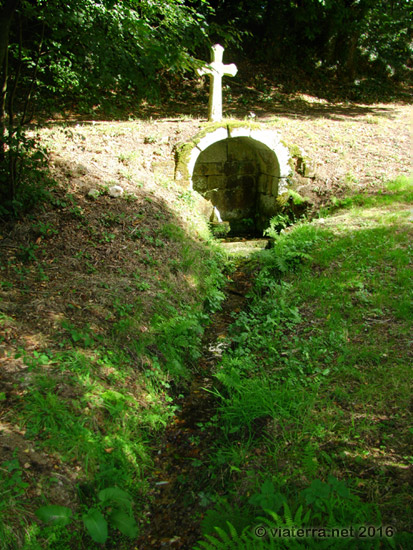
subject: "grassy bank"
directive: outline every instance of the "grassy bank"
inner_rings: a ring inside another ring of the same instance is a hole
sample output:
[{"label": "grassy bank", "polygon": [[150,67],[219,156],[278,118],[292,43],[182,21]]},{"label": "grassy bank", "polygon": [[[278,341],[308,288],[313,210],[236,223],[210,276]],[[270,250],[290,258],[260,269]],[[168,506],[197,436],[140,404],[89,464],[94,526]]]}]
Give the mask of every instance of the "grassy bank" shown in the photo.
[{"label": "grassy bank", "polygon": [[[207,463],[214,479],[225,479],[224,487],[208,497],[217,504],[205,515],[203,526],[207,539],[198,548],[355,548],[408,548],[412,541],[411,506],[411,366],[410,346],[412,294],[411,279],[412,183],[405,178],[388,184],[385,193],[370,197],[354,196],[335,206],[333,215],[296,226],[280,235],[274,234],[275,248],[260,253],[255,260],[255,281],[247,310],[238,315],[228,337],[231,343],[216,373],[215,393],[220,403],[214,422],[222,433]],[[271,534],[271,528],[344,527],[354,526],[361,538],[340,538],[323,540],[319,538],[284,538]]]},{"label": "grassy bank", "polygon": [[2,453],[0,472],[0,546],[2,550],[50,548],[95,548],[109,536],[110,544],[128,547],[137,533],[136,518],[142,518],[148,505],[146,473],[151,470],[153,445],[174,412],[173,396],[185,390],[200,352],[201,337],[209,315],[221,301],[223,256],[210,240],[207,225],[197,213],[191,195],[169,183],[163,194],[175,204],[172,209],[167,200],[148,192],[115,199],[108,196],[103,187],[96,199],[61,185],[53,191],[48,202],[20,222],[3,226],[1,236],[1,367],[1,423],[0,442]]}]

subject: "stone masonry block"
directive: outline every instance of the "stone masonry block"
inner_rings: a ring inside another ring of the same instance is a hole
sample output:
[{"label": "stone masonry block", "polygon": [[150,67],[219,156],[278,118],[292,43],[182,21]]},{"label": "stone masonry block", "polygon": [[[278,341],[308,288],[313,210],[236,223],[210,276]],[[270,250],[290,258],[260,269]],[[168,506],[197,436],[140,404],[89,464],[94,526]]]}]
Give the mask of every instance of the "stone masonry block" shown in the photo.
[{"label": "stone masonry block", "polygon": [[271,185],[271,176],[270,176],[266,174],[261,174],[258,179],[258,190],[260,193],[269,194],[269,192]]},{"label": "stone masonry block", "polygon": [[246,159],[251,159],[255,158],[255,151],[248,142],[248,141],[242,138],[238,138],[236,139],[229,139],[227,143],[228,145],[228,156],[229,160],[233,160],[242,161]]},{"label": "stone masonry block", "polygon": [[198,163],[194,172],[194,176],[202,175],[203,176],[213,176],[222,175],[224,170],[224,166],[222,162],[202,162]]},{"label": "stone masonry block", "polygon": [[279,178],[275,177],[271,178],[271,189],[270,194],[274,196],[275,197],[277,197],[279,189]]},{"label": "stone masonry block", "polygon": [[234,161],[226,161],[224,165],[224,174],[227,176],[234,176],[238,175],[239,171],[239,163]]},{"label": "stone masonry block", "polygon": [[251,128],[245,127],[233,127],[229,126],[228,130],[231,138],[244,137],[250,137],[251,132]]},{"label": "stone masonry block", "polygon": [[226,186],[226,179],[224,175],[219,175],[215,176],[208,176],[207,181],[207,187],[209,190],[218,189],[224,189]]},{"label": "stone masonry block", "polygon": [[226,141],[221,141],[213,144],[202,152],[198,159],[197,163],[204,163],[225,162],[227,159],[227,145]]},{"label": "stone masonry block", "polygon": [[275,197],[268,195],[260,194],[258,197],[258,207],[260,212],[265,215],[269,217],[274,215],[275,214],[277,209],[277,205]]},{"label": "stone masonry block", "polygon": [[209,189],[208,180],[208,176],[194,175],[193,180],[193,185],[197,192],[202,193],[203,193]]},{"label": "stone masonry block", "polygon": [[238,171],[240,175],[254,175],[259,173],[259,166],[255,163],[251,161],[245,161],[239,163],[239,169]]},{"label": "stone masonry block", "polygon": [[233,189],[242,187],[241,184],[242,182],[238,176],[234,175],[235,176],[230,176],[226,178],[226,188],[229,189]]}]

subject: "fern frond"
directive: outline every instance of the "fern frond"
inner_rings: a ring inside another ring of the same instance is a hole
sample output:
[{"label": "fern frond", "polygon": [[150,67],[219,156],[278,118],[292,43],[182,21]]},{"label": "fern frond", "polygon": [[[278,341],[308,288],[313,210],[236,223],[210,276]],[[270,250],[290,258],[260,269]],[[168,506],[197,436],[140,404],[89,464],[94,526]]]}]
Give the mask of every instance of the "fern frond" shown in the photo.
[{"label": "fern frond", "polygon": [[290,528],[294,526],[294,520],[292,516],[292,512],[287,502],[285,501],[283,504],[284,510],[284,514],[285,522],[286,526]]}]

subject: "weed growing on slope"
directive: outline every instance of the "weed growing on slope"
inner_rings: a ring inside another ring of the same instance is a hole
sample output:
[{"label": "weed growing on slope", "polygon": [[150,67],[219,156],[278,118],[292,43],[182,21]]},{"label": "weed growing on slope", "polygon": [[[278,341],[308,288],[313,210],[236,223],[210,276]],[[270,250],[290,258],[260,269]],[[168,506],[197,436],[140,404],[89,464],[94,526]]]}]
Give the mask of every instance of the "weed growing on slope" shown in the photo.
[{"label": "weed growing on slope", "polygon": [[[94,542],[102,544],[106,543],[109,536],[109,526],[117,529],[129,538],[135,538],[137,534],[138,528],[132,512],[132,497],[126,492],[116,487],[109,487],[98,492],[98,502],[96,507],[87,509],[81,518],[75,518],[78,522],[81,519],[85,528]],[[44,522],[63,527],[69,524],[72,520],[72,511],[69,507],[63,506],[50,505],[41,507],[35,511],[37,517]]]}]

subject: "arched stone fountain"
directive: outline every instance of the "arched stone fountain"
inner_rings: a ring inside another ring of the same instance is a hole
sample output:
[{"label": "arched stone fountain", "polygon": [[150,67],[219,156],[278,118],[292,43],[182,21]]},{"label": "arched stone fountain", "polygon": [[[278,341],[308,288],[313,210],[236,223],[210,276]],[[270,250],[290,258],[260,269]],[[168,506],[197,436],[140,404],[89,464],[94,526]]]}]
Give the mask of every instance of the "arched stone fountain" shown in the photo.
[{"label": "arched stone fountain", "polygon": [[268,129],[257,123],[223,121],[222,123],[208,125],[190,141],[177,148],[176,157],[175,178],[177,182],[196,191],[206,199],[215,210],[218,219],[228,223],[232,234],[259,233],[269,225],[269,219],[280,211],[280,196],[286,193],[293,182],[298,163],[297,158],[303,163],[303,157],[297,153],[298,147],[291,153],[289,147],[283,143],[278,132]]}]

